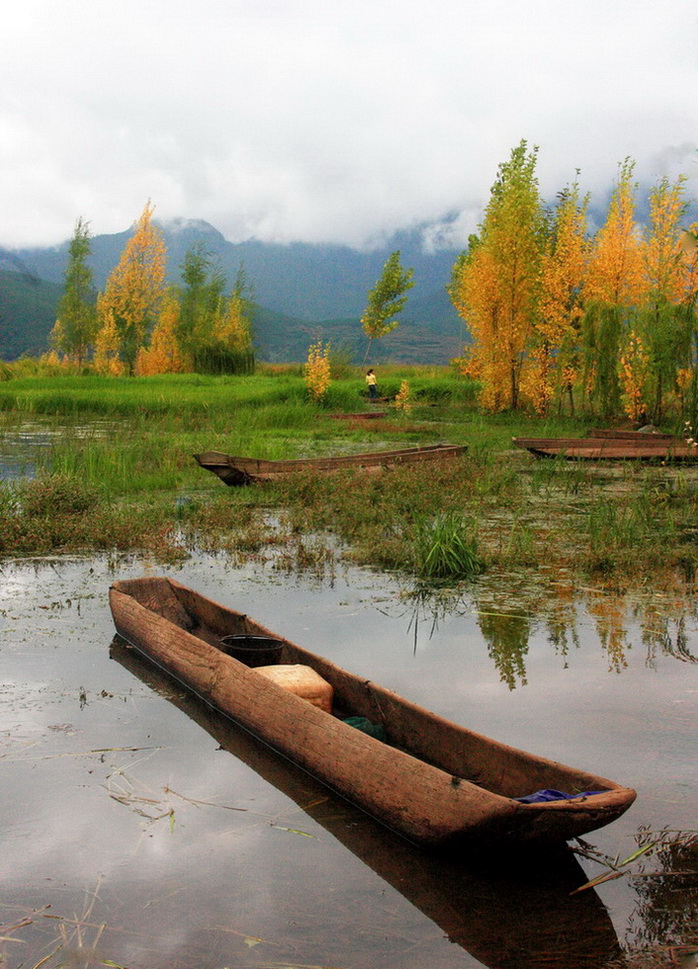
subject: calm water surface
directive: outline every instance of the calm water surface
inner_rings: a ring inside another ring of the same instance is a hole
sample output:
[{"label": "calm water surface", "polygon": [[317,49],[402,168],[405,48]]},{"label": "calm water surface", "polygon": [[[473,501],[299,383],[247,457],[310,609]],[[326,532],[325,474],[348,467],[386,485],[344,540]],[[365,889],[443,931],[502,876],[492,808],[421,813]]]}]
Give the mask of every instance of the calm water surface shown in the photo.
[{"label": "calm water surface", "polygon": [[[164,571],[147,560],[112,561],[105,559],[5,563],[0,574],[0,793],[3,819],[0,875],[0,966],[98,965],[106,960],[135,969],[302,966],[365,969],[601,967],[621,946],[674,944],[695,935],[697,900],[684,876],[656,874],[686,868],[687,860],[667,852],[626,876],[573,896],[572,889],[606,869],[573,855],[487,858],[476,863],[437,858],[409,846],[162,677],[116,640],[106,597],[110,581]],[[695,830],[698,781],[695,745],[698,633],[694,604],[665,597],[627,601],[569,592],[534,606],[485,584],[441,607],[406,599],[392,580],[355,569],[321,582],[279,574],[270,563],[235,569],[223,558],[193,558],[167,574],[217,600],[246,612],[274,630],[448,717],[506,742],[613,778],[639,790],[638,801],[622,819],[588,838],[594,849],[622,859],[636,851],[639,828]]]},{"label": "calm water surface", "polygon": [[58,421],[53,417],[39,415],[33,420],[19,419],[11,413],[0,414],[0,479],[10,480],[34,476],[38,471],[49,463],[51,447],[67,436],[74,441],[87,441],[102,438],[110,434],[115,426],[113,421],[101,420],[94,420],[87,423],[77,419],[69,422]]}]

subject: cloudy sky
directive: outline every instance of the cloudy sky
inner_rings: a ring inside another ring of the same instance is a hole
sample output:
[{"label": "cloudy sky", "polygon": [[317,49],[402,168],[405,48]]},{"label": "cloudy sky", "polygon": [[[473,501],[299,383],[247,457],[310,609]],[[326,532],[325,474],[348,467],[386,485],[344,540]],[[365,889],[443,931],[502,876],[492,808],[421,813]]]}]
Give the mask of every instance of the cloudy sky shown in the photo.
[{"label": "cloudy sky", "polygon": [[691,0],[517,0],[350,0],[25,0],[4,6],[0,71],[0,246],[50,245],[70,237],[78,215],[89,221],[93,235],[126,229],[151,199],[158,218],[206,219],[231,239],[331,241],[366,247],[393,230],[425,221],[438,225],[454,212],[459,216],[447,231],[468,234],[480,219],[498,165],[522,139],[540,147],[538,171],[542,193],[549,199],[580,170],[583,189],[602,195],[614,181],[620,160],[634,157],[639,180],[686,173],[691,197],[698,197],[698,4]]}]

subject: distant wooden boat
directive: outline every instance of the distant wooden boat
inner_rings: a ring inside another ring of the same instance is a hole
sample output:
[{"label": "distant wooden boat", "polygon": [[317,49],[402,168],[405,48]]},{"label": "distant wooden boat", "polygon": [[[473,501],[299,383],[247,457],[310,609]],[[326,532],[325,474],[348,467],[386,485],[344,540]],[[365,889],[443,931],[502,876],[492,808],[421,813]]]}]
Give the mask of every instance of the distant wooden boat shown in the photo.
[{"label": "distant wooden boat", "polygon": [[596,429],[592,430],[588,433],[587,437],[594,439],[609,439],[638,442],[640,443],[669,442],[674,442],[683,440],[673,435],[664,433],[651,429],[646,430],[613,428],[611,429]]},{"label": "distant wooden boat", "polygon": [[387,411],[360,411],[362,412],[350,413],[340,413],[329,415],[332,419],[338,420],[357,421],[372,420],[384,418],[387,416]]},{"label": "distant wooden boat", "polygon": [[681,438],[652,431],[640,431],[608,429],[591,431],[588,436],[581,438],[513,438],[514,445],[527,450],[538,457],[559,457],[569,460],[588,460],[619,461],[624,460],[670,462],[698,462],[698,448],[688,444]]},{"label": "distant wooden boat", "polygon": [[420,463],[427,461],[452,459],[466,453],[466,446],[443,444],[431,445],[364,453],[303,459],[269,460],[229,455],[214,450],[193,455],[199,465],[215,474],[226,484],[232,486],[248,484],[256,480],[269,480],[286,474],[308,470],[333,471],[347,468],[370,469]]},{"label": "distant wooden boat", "polygon": [[[146,578],[116,582],[110,589],[110,604],[117,632],[147,657],[211,704],[371,815],[416,843],[443,846],[474,844],[478,847],[526,842],[560,843],[608,824],[620,816],[634,801],[637,793],[610,780],[518,750],[458,726],[274,634],[244,614],[228,609],[167,578]],[[318,675],[333,692],[333,710],[329,713],[269,678],[269,670],[281,672],[290,666]],[[225,641],[230,636],[272,637],[281,646],[277,664],[263,669],[248,667],[228,653]],[[560,793],[560,799],[526,804],[518,799],[548,788]],[[386,739],[380,739],[346,722],[349,717],[364,718]]]}]

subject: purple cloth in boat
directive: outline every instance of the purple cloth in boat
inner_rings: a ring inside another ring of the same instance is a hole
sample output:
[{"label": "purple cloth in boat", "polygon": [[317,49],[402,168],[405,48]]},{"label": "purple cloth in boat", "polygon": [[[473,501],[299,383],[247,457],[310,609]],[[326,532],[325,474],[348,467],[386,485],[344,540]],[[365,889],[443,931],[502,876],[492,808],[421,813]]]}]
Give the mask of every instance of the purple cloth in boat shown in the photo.
[{"label": "purple cloth in boat", "polygon": [[523,797],[513,799],[522,803],[538,803],[561,800],[569,800],[593,795],[594,794],[603,793],[598,791],[588,791],[576,794],[569,794],[559,791],[551,789],[544,789]]}]

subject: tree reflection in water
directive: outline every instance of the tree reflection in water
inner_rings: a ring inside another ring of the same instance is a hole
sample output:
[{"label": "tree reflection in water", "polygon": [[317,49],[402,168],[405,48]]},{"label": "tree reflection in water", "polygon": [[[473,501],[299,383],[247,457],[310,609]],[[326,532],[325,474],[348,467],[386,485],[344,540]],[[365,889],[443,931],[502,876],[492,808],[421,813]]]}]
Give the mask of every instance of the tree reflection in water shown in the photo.
[{"label": "tree reflection in water", "polygon": [[404,592],[401,597],[411,608],[410,629],[416,654],[420,629],[427,622],[429,639],[442,622],[457,615],[475,615],[490,656],[502,682],[512,690],[527,683],[526,661],[530,638],[536,629],[543,627],[556,654],[564,659],[580,646],[579,627],[585,614],[592,618],[599,643],[607,658],[609,672],[621,673],[628,665],[631,623],[639,626],[641,641],[646,650],[645,665],[653,669],[663,655],[688,663],[698,663],[698,656],[691,649],[687,624],[689,620],[698,621],[698,606],[688,590],[676,595],[651,591],[641,597],[621,589],[577,589],[568,581],[547,585],[544,592],[532,581],[528,587],[500,585],[491,576],[486,580],[446,589],[417,586]]},{"label": "tree reflection in water", "polygon": [[496,612],[478,611],[478,625],[487,644],[488,653],[492,659],[502,681],[512,690],[518,686],[527,685],[525,661],[532,624],[530,618],[524,614],[506,610]]}]

